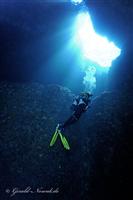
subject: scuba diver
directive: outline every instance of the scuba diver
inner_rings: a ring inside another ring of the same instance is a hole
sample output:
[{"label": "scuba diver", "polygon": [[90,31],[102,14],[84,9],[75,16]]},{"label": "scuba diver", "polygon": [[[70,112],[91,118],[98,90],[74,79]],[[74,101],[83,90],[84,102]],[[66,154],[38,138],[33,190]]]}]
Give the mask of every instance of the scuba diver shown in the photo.
[{"label": "scuba diver", "polygon": [[86,111],[87,111],[88,107],[89,107],[89,103],[91,102],[90,98],[92,95],[92,94],[85,92],[82,93],[75,98],[72,104],[71,109],[73,112],[73,114],[69,117],[67,121],[66,120],[63,124],[59,124],[59,127],[60,131],[64,131],[66,127],[78,121],[82,114]]},{"label": "scuba diver", "polygon": [[53,146],[57,139],[58,135],[59,135],[63,145],[65,149],[69,150],[70,148],[70,147],[66,139],[62,134],[67,127],[77,122],[80,118],[83,113],[86,112],[89,107],[89,105],[91,101],[91,99],[90,99],[93,95],[91,93],[87,92],[83,92],[79,94],[74,100],[72,104],[71,109],[73,112],[71,116],[62,124],[58,124],[56,128],[56,130],[51,140],[50,145],[51,146]]}]

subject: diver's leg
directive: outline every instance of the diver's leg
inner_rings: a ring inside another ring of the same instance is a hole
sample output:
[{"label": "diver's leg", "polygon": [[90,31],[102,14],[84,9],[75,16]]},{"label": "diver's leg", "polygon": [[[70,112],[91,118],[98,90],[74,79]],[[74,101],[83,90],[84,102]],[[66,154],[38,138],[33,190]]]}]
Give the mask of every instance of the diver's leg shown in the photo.
[{"label": "diver's leg", "polygon": [[63,130],[68,126],[73,124],[78,121],[84,111],[85,106],[86,105],[82,104],[79,106],[78,107],[74,113],[73,112],[73,116],[72,114],[68,119],[68,120],[65,121],[63,125],[62,123],[59,128],[61,131]]},{"label": "diver's leg", "polygon": [[74,123],[79,120],[79,119],[84,111],[85,107],[85,105],[83,104],[79,105],[78,107],[70,118],[63,124],[63,128],[65,128],[70,125]]},{"label": "diver's leg", "polygon": [[69,117],[67,121],[65,121],[65,122],[62,126],[63,130],[64,129],[68,126],[74,123],[78,120],[74,114],[73,115]]}]

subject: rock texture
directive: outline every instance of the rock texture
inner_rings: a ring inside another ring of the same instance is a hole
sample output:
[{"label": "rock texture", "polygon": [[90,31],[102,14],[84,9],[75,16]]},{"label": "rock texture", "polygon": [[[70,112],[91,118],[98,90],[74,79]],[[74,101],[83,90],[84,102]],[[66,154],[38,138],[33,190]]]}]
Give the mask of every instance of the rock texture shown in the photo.
[{"label": "rock texture", "polygon": [[57,123],[65,120],[71,113],[69,108],[74,96],[71,91],[58,85],[50,85],[46,86],[35,83],[29,84],[14,84],[6,82],[1,82],[0,85],[0,174],[1,200],[9,199],[10,194],[4,192],[8,188],[11,190],[16,187],[23,189],[30,186],[32,190],[43,187],[46,190],[59,188],[59,193],[55,194],[16,194],[13,198],[17,200],[22,199],[54,199],[71,200],[76,199],[93,200],[98,199],[107,200],[111,200],[116,198],[116,194],[124,196],[126,191],[125,187],[128,183],[131,170],[131,138],[130,131],[133,125],[132,119],[133,115],[132,97],[131,93],[124,95],[121,93],[109,92],[105,92],[99,96],[93,99],[91,107],[81,118],[79,122],[73,125],[66,130],[65,134],[71,146],[71,151],[65,151],[62,146],[59,139],[54,147],[50,148],[49,143]]}]

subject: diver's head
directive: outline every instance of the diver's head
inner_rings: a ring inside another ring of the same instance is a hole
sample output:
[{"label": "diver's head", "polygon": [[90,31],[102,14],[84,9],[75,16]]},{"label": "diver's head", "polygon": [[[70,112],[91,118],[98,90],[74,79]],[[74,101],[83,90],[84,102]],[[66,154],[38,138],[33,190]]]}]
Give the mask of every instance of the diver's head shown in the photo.
[{"label": "diver's head", "polygon": [[91,93],[92,92],[82,92],[80,95],[83,97],[88,98],[88,99],[93,96]]},{"label": "diver's head", "polygon": [[93,96],[92,93],[88,92],[85,92],[85,93],[88,97],[92,97]]}]

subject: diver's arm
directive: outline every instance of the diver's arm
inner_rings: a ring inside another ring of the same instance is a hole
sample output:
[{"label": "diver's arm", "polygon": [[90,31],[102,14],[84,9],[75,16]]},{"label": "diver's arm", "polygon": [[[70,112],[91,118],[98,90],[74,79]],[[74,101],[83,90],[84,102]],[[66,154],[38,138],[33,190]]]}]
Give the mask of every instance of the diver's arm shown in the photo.
[{"label": "diver's arm", "polygon": [[86,105],[85,111],[87,111],[90,107],[91,109],[91,100],[89,100]]},{"label": "diver's arm", "polygon": [[76,96],[74,100],[73,101],[73,102],[71,106],[71,110],[76,110],[74,109],[78,106],[79,96]]}]

